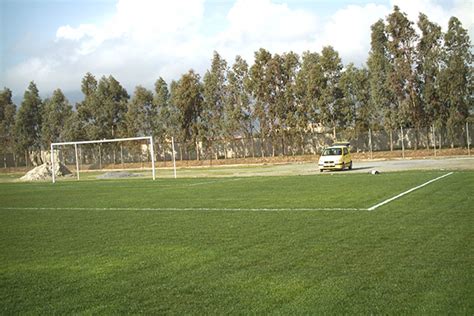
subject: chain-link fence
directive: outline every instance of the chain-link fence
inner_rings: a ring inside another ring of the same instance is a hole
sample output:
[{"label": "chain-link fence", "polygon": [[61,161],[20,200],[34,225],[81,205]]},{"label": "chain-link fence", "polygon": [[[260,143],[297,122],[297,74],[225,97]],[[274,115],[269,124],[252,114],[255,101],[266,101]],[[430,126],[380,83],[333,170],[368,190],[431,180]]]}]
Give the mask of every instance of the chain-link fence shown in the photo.
[{"label": "chain-link fence", "polygon": [[[164,142],[155,139],[155,159],[159,166],[169,166],[173,158],[172,151],[173,145],[175,149],[175,157],[177,161],[187,161],[250,158],[305,155],[318,155],[324,147],[332,144],[335,140],[333,132],[329,131],[325,133],[307,133],[303,136],[297,135],[285,134],[277,138],[263,138],[259,137],[247,138],[240,137],[229,140],[219,140],[205,145],[201,142],[195,143],[182,143],[178,141],[173,143],[169,140]],[[432,128],[384,130],[369,131],[357,133],[351,130],[338,131],[335,138],[340,141],[349,141],[354,153],[371,153],[393,151],[402,151],[402,157],[405,150],[431,150],[434,157],[440,149],[453,148],[459,148],[466,149],[462,152],[469,155],[474,133],[474,128],[473,124],[468,123],[453,130]],[[97,144],[79,147],[79,157],[81,169],[136,168],[147,167],[150,163],[148,144],[136,143],[106,144]],[[21,155],[12,153],[0,154],[1,168],[24,167],[32,166],[28,155]],[[63,164],[70,165],[75,164],[74,146],[65,147],[60,150],[60,160]]]},{"label": "chain-link fence", "polygon": [[[310,155],[318,155],[324,147],[333,144],[335,140],[333,131],[325,133],[306,133],[303,137],[296,135],[284,135],[278,138],[237,138],[230,140],[221,140],[213,142],[206,146],[201,143],[192,144],[175,142],[176,156],[177,160],[233,159],[238,158],[268,157],[281,156]],[[347,130],[336,133],[336,140],[341,141],[349,141],[353,152],[374,152],[415,150],[428,149],[433,151],[434,156],[438,150],[449,148],[462,148],[467,149],[466,153],[470,155],[470,148],[474,131],[473,124],[467,124],[450,131],[445,128],[440,129],[432,128],[408,129],[400,128],[392,131],[382,130],[374,131],[370,130],[362,133]],[[156,152],[159,160],[171,160],[171,143],[160,143],[156,146],[161,150]]]}]

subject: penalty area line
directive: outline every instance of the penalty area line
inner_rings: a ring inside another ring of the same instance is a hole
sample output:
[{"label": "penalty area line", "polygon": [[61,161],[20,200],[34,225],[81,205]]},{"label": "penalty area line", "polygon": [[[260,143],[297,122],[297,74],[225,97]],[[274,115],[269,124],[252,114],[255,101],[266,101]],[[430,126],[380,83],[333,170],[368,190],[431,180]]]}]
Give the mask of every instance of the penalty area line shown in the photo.
[{"label": "penalty area line", "polygon": [[428,181],[418,186],[412,188],[393,197],[385,200],[367,209],[368,211],[372,211],[399,198],[414,191],[446,177],[453,174],[453,172],[450,172],[434,179]]},{"label": "penalty area line", "polygon": [[212,211],[235,212],[283,212],[287,211],[289,212],[293,211],[297,212],[308,211],[367,211],[367,209],[359,208],[174,208],[170,207],[158,208],[136,208],[112,207],[108,208],[90,207],[0,207],[0,210],[31,210],[36,211],[49,210],[58,211],[62,210],[79,211]]}]

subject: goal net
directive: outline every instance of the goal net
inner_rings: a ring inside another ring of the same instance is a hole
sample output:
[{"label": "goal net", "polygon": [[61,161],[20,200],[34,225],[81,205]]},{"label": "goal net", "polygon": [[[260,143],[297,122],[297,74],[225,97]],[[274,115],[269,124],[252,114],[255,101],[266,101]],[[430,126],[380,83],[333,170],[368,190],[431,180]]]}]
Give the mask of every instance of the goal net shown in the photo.
[{"label": "goal net", "polygon": [[[75,175],[78,181],[81,177],[90,178],[108,178],[134,176],[145,177],[150,177],[154,180],[156,179],[155,162],[156,155],[152,136],[140,137],[96,140],[90,141],[79,141],[52,143],[50,149],[51,153],[51,169],[55,170],[66,165],[69,169],[75,170]],[[54,184],[57,179],[55,172],[52,172],[52,181]],[[174,150],[173,155],[174,160]]]}]

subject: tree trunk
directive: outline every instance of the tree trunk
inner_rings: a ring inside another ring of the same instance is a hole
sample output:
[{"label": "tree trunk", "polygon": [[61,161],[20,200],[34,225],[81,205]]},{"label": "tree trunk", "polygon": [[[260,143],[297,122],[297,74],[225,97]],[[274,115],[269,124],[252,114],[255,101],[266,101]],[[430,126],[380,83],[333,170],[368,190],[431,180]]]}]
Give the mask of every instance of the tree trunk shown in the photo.
[{"label": "tree trunk", "polygon": [[389,132],[390,146],[390,151],[393,152],[393,132],[390,128]]},{"label": "tree trunk", "polygon": [[313,155],[317,155],[318,147],[315,139],[313,134],[311,135],[313,146]]},{"label": "tree trunk", "polygon": [[255,141],[253,137],[253,133],[250,137],[252,138],[250,138],[251,142],[251,152],[252,158],[255,158]]},{"label": "tree trunk", "polygon": [[304,145],[305,141],[305,137],[304,133],[300,133],[301,141],[301,151],[303,156],[305,153],[305,145],[304,147],[305,143]]},{"label": "tree trunk", "polygon": [[419,140],[419,129],[417,126],[415,129],[415,142],[414,149],[415,151],[418,150]]},{"label": "tree trunk", "polygon": [[[430,148],[430,129],[428,128],[426,128],[426,135],[427,139],[426,148],[428,151]],[[434,137],[433,139],[433,143],[435,141]]]},{"label": "tree trunk", "polygon": [[165,168],[166,166],[166,147],[164,143],[162,147],[163,153],[163,162]]},{"label": "tree trunk", "polygon": [[285,134],[283,133],[281,140],[282,152],[282,153],[284,157],[286,153],[285,146]]},{"label": "tree trunk", "polygon": [[200,161],[201,156],[200,153],[199,144],[196,140],[195,144],[196,152],[196,160],[199,161]]}]

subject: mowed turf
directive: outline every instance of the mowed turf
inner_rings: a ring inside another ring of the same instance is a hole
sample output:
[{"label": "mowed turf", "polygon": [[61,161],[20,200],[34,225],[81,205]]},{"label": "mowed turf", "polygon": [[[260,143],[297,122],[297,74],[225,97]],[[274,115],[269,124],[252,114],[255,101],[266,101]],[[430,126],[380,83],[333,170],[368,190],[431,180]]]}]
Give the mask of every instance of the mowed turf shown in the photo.
[{"label": "mowed turf", "polygon": [[113,314],[122,313],[209,314],[322,314],[474,314],[474,220],[473,210],[474,172],[458,172],[417,190],[373,211],[347,209],[366,209],[388,198],[447,173],[438,171],[391,173],[377,175],[341,173],[317,176],[182,179],[92,181],[47,183],[0,183],[0,310],[1,314],[24,313],[58,314],[85,313]]}]

